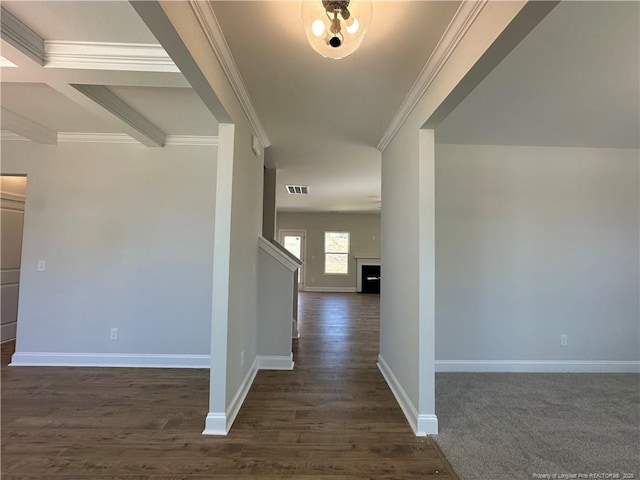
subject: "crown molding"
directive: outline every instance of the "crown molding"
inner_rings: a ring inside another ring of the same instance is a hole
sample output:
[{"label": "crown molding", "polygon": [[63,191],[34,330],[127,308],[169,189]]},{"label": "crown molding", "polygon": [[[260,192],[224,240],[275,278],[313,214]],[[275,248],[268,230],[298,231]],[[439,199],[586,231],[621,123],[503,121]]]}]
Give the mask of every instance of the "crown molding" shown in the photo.
[{"label": "crown molding", "polygon": [[11,13],[5,7],[0,7],[0,35],[2,39],[6,41],[22,53],[42,66],[45,62],[44,43],[44,39]]},{"label": "crown molding", "polygon": [[136,144],[140,144],[137,140],[126,134],[120,133],[95,133],[73,132],[60,132],[58,135],[58,143],[103,143]]},{"label": "crown molding", "polygon": [[8,130],[1,130],[0,133],[0,141],[4,142],[7,141],[29,141],[29,139]]},{"label": "crown molding", "polygon": [[157,127],[112,92],[107,87],[100,85],[85,85],[73,84],[71,86],[118,118],[131,128],[131,131],[127,132],[137,140],[150,147],[163,147],[165,140],[165,134]]},{"label": "crown molding", "polygon": [[190,5],[202,30],[205,35],[210,46],[216,57],[220,63],[226,76],[252,127],[255,134],[259,140],[263,149],[271,145],[270,141],[262,124],[233,57],[214,12],[211,2],[205,2],[194,0],[188,0]]},{"label": "crown molding", "polygon": [[[137,140],[126,134],[120,133],[95,133],[73,132],[59,132],[58,137],[58,143],[105,143],[128,144],[140,144]],[[218,136],[212,136],[176,135],[167,135],[165,138],[164,146],[218,146]]]},{"label": "crown molding", "polygon": [[112,70],[179,73],[179,69],[161,46],[156,44],[144,44],[100,42],[46,41],[29,27],[2,6],[0,18],[2,39],[39,64],[51,68],[64,68],[106,70]]},{"label": "crown molding", "polygon": [[218,146],[218,136],[204,136],[182,135],[167,135],[165,142],[165,146]]},{"label": "crown molding", "polygon": [[463,1],[459,7],[421,72],[382,137],[377,147],[381,152],[385,150],[421,99],[431,84],[448,60],[460,42],[488,2],[488,0],[480,0],[476,1]]},{"label": "crown molding", "polygon": [[147,72],[178,72],[180,71],[161,45],[151,44],[144,44],[97,42],[53,41],[45,41],[44,48],[46,66],[50,68],[64,68],[106,70],[140,71]]},{"label": "crown molding", "polygon": [[57,144],[57,132],[49,129],[33,121],[3,107],[1,110],[2,124],[3,128],[37,143],[44,144]]},{"label": "crown molding", "polygon": [[0,68],[12,68],[17,67],[17,65],[9,60],[1,56],[0,57]]},{"label": "crown molding", "polygon": [[[58,132],[57,137],[57,143],[99,143],[122,144],[140,144],[140,142],[128,135],[123,133],[97,133],[75,132]],[[164,146],[218,146],[218,136],[174,135],[166,135]],[[0,135],[0,141],[29,141],[30,139],[8,130],[1,130]]]}]

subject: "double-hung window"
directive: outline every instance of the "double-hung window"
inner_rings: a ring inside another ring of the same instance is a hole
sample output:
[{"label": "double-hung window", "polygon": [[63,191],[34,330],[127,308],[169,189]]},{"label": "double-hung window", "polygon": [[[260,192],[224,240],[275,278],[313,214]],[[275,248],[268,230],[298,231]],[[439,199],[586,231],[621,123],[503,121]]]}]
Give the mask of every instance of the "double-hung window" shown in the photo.
[{"label": "double-hung window", "polygon": [[325,260],[325,274],[348,274],[349,252],[349,244],[350,236],[349,232],[325,232],[324,246]]}]

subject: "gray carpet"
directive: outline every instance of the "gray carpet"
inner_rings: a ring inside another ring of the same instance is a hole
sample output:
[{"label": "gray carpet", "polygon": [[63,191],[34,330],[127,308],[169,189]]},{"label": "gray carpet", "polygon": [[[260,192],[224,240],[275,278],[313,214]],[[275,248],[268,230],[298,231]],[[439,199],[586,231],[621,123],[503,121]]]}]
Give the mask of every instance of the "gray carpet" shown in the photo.
[{"label": "gray carpet", "polygon": [[[440,433],[435,438],[461,480],[500,480],[546,478],[624,478],[623,473],[631,474],[625,478],[640,479],[640,374],[594,374],[438,373],[436,377],[436,408]],[[616,474],[620,476],[588,476],[591,474]]]}]

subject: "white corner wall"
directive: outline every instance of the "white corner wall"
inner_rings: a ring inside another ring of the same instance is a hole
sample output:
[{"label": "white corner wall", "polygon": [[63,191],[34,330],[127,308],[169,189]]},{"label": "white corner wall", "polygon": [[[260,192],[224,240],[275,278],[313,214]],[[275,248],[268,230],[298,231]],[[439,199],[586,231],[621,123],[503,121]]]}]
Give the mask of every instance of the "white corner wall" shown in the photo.
[{"label": "white corner wall", "polygon": [[257,354],[257,279],[258,257],[257,241],[261,234],[262,223],[263,171],[263,157],[255,155],[251,149],[252,130],[248,123],[238,114],[239,122],[235,125],[232,194],[230,250],[229,294],[229,307],[228,320],[226,406],[234,408],[239,405],[234,400],[240,391],[251,385],[252,377],[255,373]]},{"label": "white corner wall", "polygon": [[[438,371],[638,371],[640,363],[639,260],[639,157],[639,150],[614,149],[450,145],[436,145],[436,357]],[[568,347],[560,347],[560,334],[568,335]]]},{"label": "white corner wall", "polygon": [[298,298],[294,296],[294,290],[293,286],[296,279],[295,275],[299,264],[295,263],[265,239],[261,238],[259,242],[258,267],[258,300],[257,304],[258,314],[258,368],[263,369],[293,369],[292,337],[294,305]]},{"label": "white corner wall", "polygon": [[255,155],[251,148],[252,131],[247,122],[239,116],[238,124],[219,124],[219,138],[217,216],[214,246],[213,321],[211,343],[211,370],[210,409],[206,419],[204,434],[225,435],[229,430],[250,388],[258,368],[257,337],[257,279],[258,257],[257,239],[260,235],[262,225],[263,157]]},{"label": "white corner wall", "polygon": [[419,384],[418,380],[419,364],[418,340],[419,330],[419,222],[419,174],[418,129],[402,128],[384,152],[382,160],[382,235],[381,254],[383,278],[381,282],[380,315],[380,365],[385,365],[397,380],[396,390],[404,393],[417,414]]},{"label": "white corner wall", "polygon": [[[523,9],[527,2],[488,2],[476,11],[473,3],[463,3],[464,10],[469,14],[473,11],[473,20],[456,21],[456,33],[448,37],[450,52],[439,51],[441,63],[430,66],[428,81],[424,81],[425,92],[413,100],[406,117],[382,154],[382,198],[381,231],[383,280],[381,284],[380,351],[379,366],[416,435],[436,434],[438,430],[435,412],[435,355],[433,346],[435,339],[435,292],[433,288],[435,259],[433,231],[435,220],[434,190],[435,179],[433,131],[421,131],[427,122],[444,104],[449,96],[467,75],[471,75],[474,66]],[[506,45],[518,39],[508,35],[501,48],[489,55],[498,57],[504,54]]]},{"label": "white corner wall", "polygon": [[135,8],[219,122],[219,129],[216,212],[213,261],[211,307],[213,312],[211,334],[208,338],[211,346],[209,412],[206,419],[204,434],[227,434],[250,387],[257,370],[257,320],[256,316],[258,251],[257,243],[262,227],[262,213],[264,154],[255,155],[252,149],[254,135],[259,138],[265,148],[269,143],[265,133],[260,136],[261,125],[247,95],[243,95],[243,85],[225,41],[220,34],[217,20],[209,2],[136,2]]},{"label": "white corner wall", "polygon": [[[23,141],[2,142],[2,173],[23,173],[28,175],[29,186],[26,203],[17,343],[13,364],[179,366],[208,367],[210,348],[213,234],[217,147],[167,147],[156,149],[127,144],[65,144],[45,146]],[[46,260],[46,272],[36,272],[36,266],[40,259]],[[118,340],[110,340],[111,328],[118,328]]]}]

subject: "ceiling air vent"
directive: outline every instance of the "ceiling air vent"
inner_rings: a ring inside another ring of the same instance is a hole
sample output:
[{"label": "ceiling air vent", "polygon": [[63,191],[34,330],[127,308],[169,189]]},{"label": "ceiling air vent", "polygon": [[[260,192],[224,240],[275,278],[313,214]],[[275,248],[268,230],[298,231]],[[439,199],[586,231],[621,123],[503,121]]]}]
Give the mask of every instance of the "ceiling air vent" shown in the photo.
[{"label": "ceiling air vent", "polygon": [[309,187],[306,185],[286,185],[287,192],[290,194],[299,195],[307,195],[309,192]]}]

